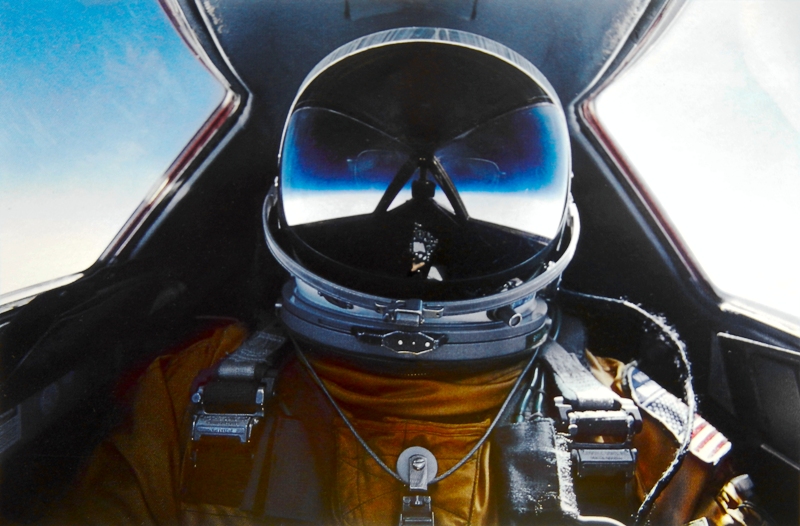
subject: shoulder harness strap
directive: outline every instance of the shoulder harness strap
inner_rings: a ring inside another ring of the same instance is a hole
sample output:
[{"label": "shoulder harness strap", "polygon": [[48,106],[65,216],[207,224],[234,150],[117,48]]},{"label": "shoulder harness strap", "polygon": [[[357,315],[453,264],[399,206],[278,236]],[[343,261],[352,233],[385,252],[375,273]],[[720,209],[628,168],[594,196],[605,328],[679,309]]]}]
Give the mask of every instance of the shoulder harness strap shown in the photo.
[{"label": "shoulder harness strap", "polygon": [[551,376],[559,395],[552,398],[554,408],[556,412],[556,429],[567,441],[575,494],[581,511],[623,520],[634,507],[634,477],[637,460],[637,451],[632,442],[633,436],[642,429],[642,419],[638,408],[632,400],[621,397],[597,380],[588,367],[581,362],[577,354],[583,349],[570,352],[556,342],[552,342],[543,351],[542,359]]},{"label": "shoulder harness strap", "polygon": [[[500,513],[503,524],[527,524],[535,522],[566,523],[579,519],[585,523],[588,519],[580,515],[584,504],[577,491],[584,483],[594,487],[598,476],[607,478],[609,488],[618,493],[625,488],[631,494],[636,461],[636,451],[631,444],[631,437],[641,429],[641,416],[632,401],[624,399],[599,382],[574,352],[568,351],[557,342],[552,340],[544,344],[541,353],[541,375],[535,372],[533,383],[538,385],[546,369],[559,395],[551,399],[558,413],[555,420],[548,418],[539,410],[522,412],[521,419],[497,429],[493,441],[497,447],[492,451],[494,467],[500,472],[499,482],[504,499],[500,503]],[[616,520],[607,519],[603,524],[619,524]],[[628,500],[623,490],[622,500]],[[601,436],[606,440],[595,440]]]},{"label": "shoulder harness strap", "polygon": [[[273,325],[254,333],[210,371],[200,372],[191,399],[191,441],[185,454],[181,478],[181,492],[184,502],[202,504],[217,504],[243,510],[265,518],[289,519],[295,523],[316,523],[321,513],[314,468],[311,459],[308,434],[301,421],[283,416],[275,400],[275,386],[280,368],[287,354],[284,350],[286,339],[279,326]],[[304,492],[295,491],[298,483],[303,485]]]},{"label": "shoulder harness strap", "polygon": [[192,422],[192,440],[197,441],[206,436],[237,437],[242,444],[250,441],[254,425],[265,418],[264,408],[274,394],[274,387],[278,369],[277,352],[287,340],[273,328],[273,332],[261,331],[255,332],[235,351],[222,360],[217,366],[208,382],[198,387],[191,398],[196,408]]},{"label": "shoulder harness strap", "polygon": [[[640,413],[633,401],[621,397],[599,382],[574,354],[567,351],[556,342],[550,342],[543,351],[542,357],[551,373],[560,395],[553,399],[559,418],[559,429],[570,436],[574,471],[578,477],[593,475],[609,475],[623,471],[630,478],[635,470],[636,450],[631,447],[631,438],[642,429],[642,421]],[[617,441],[599,443],[594,439],[599,436],[612,437]]]}]

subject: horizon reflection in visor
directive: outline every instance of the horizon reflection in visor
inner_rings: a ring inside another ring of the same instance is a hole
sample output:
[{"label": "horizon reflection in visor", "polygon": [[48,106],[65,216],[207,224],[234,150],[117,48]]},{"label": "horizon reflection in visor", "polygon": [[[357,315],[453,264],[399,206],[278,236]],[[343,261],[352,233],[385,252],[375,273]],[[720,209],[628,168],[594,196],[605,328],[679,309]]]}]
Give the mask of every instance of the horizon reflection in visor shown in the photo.
[{"label": "horizon reflection in visor", "polygon": [[[436,149],[434,153],[454,185],[471,218],[552,240],[558,233],[567,197],[569,178],[569,139],[558,109],[553,103],[543,103],[516,110],[492,119],[453,139]],[[389,185],[415,153],[412,149],[377,129],[353,118],[330,110],[312,107],[298,110],[293,114],[287,132],[281,167],[281,188],[284,213],[288,226],[292,226],[373,213]],[[410,180],[393,201],[390,210],[411,198]],[[433,199],[448,211],[454,209],[438,186]],[[418,178],[419,170],[410,179]]]}]

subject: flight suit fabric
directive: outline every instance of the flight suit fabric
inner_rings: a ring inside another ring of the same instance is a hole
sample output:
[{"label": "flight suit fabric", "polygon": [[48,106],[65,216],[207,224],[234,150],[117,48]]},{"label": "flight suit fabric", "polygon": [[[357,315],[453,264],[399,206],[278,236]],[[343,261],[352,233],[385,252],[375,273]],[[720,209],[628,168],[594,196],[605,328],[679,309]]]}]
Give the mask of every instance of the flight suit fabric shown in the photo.
[{"label": "flight suit fabric", "polygon": [[[465,457],[483,435],[522,370],[522,363],[499,370],[449,378],[401,377],[367,372],[328,360],[316,360],[313,367],[335,399],[349,412],[352,424],[385,464],[394,469],[398,455],[409,446],[421,446],[432,452],[438,461],[438,474],[443,473]],[[339,418],[334,421],[336,452],[336,473],[332,505],[337,525],[389,524],[400,516],[402,496],[409,494],[402,485],[376,464]],[[490,445],[489,441],[480,447],[476,454],[451,475],[428,488],[437,525],[479,525],[496,523],[490,504],[491,473],[489,469]]]},{"label": "flight suit fabric", "polygon": [[[186,503],[181,492],[182,468],[190,439],[187,418],[193,386],[199,372],[211,367],[239,346],[247,333],[241,325],[233,324],[216,328],[181,351],[156,358],[139,382],[130,420],[99,447],[75,491],[49,521],[56,524],[249,524],[260,522],[254,514],[228,506]],[[313,364],[323,382],[351,418],[353,425],[386,464],[393,468],[400,451],[411,445],[420,445],[433,451],[439,461],[439,474],[454,464],[477,442],[513,384],[522,366],[441,381],[428,378],[396,378],[357,370],[335,361],[318,359]],[[376,464],[329,406],[298,361],[292,361],[282,370],[277,386],[278,418],[300,420],[307,431],[319,470],[327,514],[323,522],[341,525],[397,524],[403,487]],[[430,487],[438,526],[497,523],[492,504],[492,475],[489,465],[489,441],[468,462],[449,477]],[[688,455],[680,471],[656,503],[653,524],[683,524],[691,520],[694,509],[703,508],[707,488],[712,496],[721,485],[712,488],[717,468],[700,465]],[[670,462],[678,445],[657,423],[645,418],[645,429],[634,441],[640,452],[636,476],[638,494],[641,498]],[[593,371],[600,380],[623,395],[621,362],[588,356]]]}]

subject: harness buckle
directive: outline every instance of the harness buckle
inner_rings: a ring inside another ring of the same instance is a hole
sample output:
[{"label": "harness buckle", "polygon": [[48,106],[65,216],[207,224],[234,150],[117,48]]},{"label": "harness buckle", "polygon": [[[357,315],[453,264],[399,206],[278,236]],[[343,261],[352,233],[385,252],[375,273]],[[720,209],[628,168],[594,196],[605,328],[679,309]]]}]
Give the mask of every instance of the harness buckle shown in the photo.
[{"label": "harness buckle", "polygon": [[635,471],[637,458],[637,449],[628,447],[620,447],[620,444],[577,444],[572,448],[571,456],[576,475],[580,478],[590,476],[611,476],[622,472],[626,478],[632,477]]},{"label": "harness buckle", "polygon": [[553,400],[559,415],[560,423],[571,437],[586,435],[592,436],[601,435],[607,435],[621,437],[626,437],[626,441],[642,429],[642,418],[639,409],[631,400],[623,399],[617,400],[617,407],[611,410],[603,409],[577,409],[562,396],[556,396]]},{"label": "harness buckle", "polygon": [[[562,396],[556,396],[553,401],[558,411],[561,425],[572,439],[570,447],[573,467],[577,478],[592,476],[611,476],[622,473],[628,480],[632,477],[636,469],[637,450],[631,446],[631,440],[634,434],[640,431],[642,426],[642,419],[638,408],[631,400],[619,399],[613,409],[592,409],[578,410]],[[596,436],[616,437],[621,442],[597,443],[586,440]]]},{"label": "harness buckle", "polygon": [[404,496],[402,500],[402,510],[399,521],[399,526],[435,526],[434,512],[432,510],[431,497],[423,495],[412,495],[410,496]]},{"label": "harness buckle", "polygon": [[200,386],[190,399],[197,406],[192,421],[191,435],[193,441],[198,441],[204,436],[238,437],[241,443],[249,442],[252,434],[253,428],[264,416],[264,407],[268,394],[263,384],[257,388],[250,403],[254,410],[249,412],[221,412],[207,411],[205,405],[204,386]]}]

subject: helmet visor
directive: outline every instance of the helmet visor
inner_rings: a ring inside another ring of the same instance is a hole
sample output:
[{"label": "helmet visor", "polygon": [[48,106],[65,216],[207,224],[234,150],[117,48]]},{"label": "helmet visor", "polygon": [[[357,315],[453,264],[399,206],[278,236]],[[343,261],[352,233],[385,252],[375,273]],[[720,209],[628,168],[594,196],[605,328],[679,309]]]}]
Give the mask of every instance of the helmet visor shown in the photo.
[{"label": "helmet visor", "polygon": [[330,110],[317,108],[303,108],[294,113],[287,131],[281,162],[281,189],[284,216],[288,227],[365,214],[373,212],[390,183],[413,153],[404,145],[375,128],[355,119]]},{"label": "helmet visor", "polygon": [[437,149],[435,155],[454,184],[469,217],[550,240],[557,236],[565,208],[569,181],[569,147],[567,133],[559,110],[555,105],[547,103],[528,107],[505,114],[476,127]]},{"label": "helmet visor", "polygon": [[416,151],[378,129],[354,118],[328,109],[309,107],[295,111],[288,126],[282,154],[281,183],[283,213],[287,226],[295,226],[388,211],[412,200],[412,182],[425,177],[428,169],[434,184],[433,201],[456,216],[492,224],[546,241],[556,237],[563,218],[569,186],[569,140],[559,108],[548,101],[519,109],[485,122],[440,145],[433,145],[426,151]]}]

